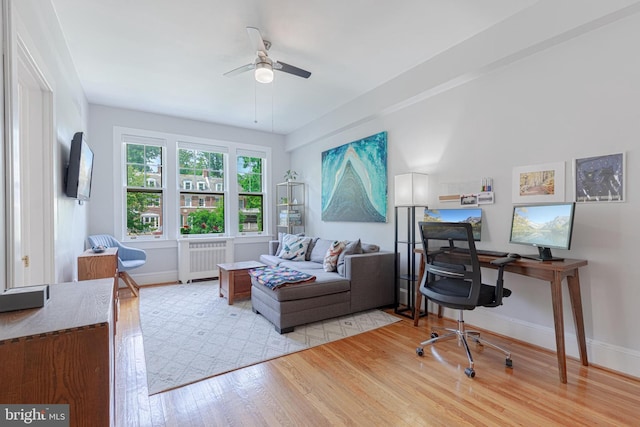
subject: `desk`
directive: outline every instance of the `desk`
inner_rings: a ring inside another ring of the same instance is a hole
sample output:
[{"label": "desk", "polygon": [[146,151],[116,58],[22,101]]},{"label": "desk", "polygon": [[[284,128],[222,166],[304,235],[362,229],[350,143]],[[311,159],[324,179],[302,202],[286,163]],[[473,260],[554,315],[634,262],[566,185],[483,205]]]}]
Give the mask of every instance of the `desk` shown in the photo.
[{"label": "desk", "polygon": [[[582,306],[578,268],[588,265],[586,260],[565,259],[561,261],[548,261],[544,262],[521,258],[511,263],[506,265],[504,271],[538,279],[550,282],[553,309],[559,376],[562,383],[567,383],[565,342],[564,333],[564,321],[561,284],[563,279],[567,277],[567,282],[572,309],[581,361],[584,366],[588,366]],[[481,267],[496,269],[490,262],[498,257],[478,255]],[[415,252],[422,254],[419,272],[419,277],[423,277],[425,258],[423,249],[416,249]],[[416,293],[416,311],[421,306],[422,296],[417,286]],[[414,319],[414,325],[419,324],[417,315]]]}]

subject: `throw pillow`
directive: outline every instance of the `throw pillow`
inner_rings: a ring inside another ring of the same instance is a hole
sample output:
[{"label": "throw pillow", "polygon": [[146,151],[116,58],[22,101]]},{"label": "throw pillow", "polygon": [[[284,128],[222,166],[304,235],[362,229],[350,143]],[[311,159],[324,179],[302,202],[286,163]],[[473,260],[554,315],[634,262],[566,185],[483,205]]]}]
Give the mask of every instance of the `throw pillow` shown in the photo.
[{"label": "throw pillow", "polygon": [[319,263],[323,264],[325,256],[328,250],[334,242],[334,240],[330,240],[319,238],[315,243],[312,249],[311,254],[310,261]]},{"label": "throw pillow", "polygon": [[279,257],[286,260],[299,261],[305,260],[306,252],[307,252],[309,243],[311,239],[310,237],[291,235],[288,234],[283,237],[282,244],[282,249]]},{"label": "throw pillow", "polygon": [[[278,232],[278,246],[274,255],[280,257],[280,254],[282,251],[283,246],[282,243],[284,236],[288,235],[288,233],[282,232]],[[301,233],[294,235],[299,237],[304,235],[304,233]]]},{"label": "throw pillow", "polygon": [[346,245],[346,241],[334,241],[328,250],[324,258],[323,265],[324,271],[328,272],[332,272],[336,271],[337,261],[340,254]]},{"label": "throw pillow", "polygon": [[315,246],[316,242],[320,239],[317,237],[312,237],[310,242],[309,245],[305,259],[306,261],[310,261],[311,259],[311,255]]},{"label": "throw pillow", "polygon": [[353,254],[361,254],[362,252],[361,242],[359,238],[357,241],[352,241],[347,243],[345,247],[339,255],[337,262],[337,271],[341,276],[345,276],[345,256]]},{"label": "throw pillow", "polygon": [[372,244],[362,243],[362,253],[373,253],[378,252],[380,251],[380,247],[378,245]]}]

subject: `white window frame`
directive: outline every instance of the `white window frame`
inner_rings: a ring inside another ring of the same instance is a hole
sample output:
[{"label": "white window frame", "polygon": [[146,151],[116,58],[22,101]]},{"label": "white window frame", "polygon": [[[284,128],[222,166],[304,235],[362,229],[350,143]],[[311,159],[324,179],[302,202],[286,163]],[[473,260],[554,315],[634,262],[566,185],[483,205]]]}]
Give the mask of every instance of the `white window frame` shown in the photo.
[{"label": "white window frame", "polygon": [[[272,149],[267,146],[226,141],[134,128],[113,126],[114,146],[120,148],[113,150],[116,173],[113,182],[115,194],[120,196],[114,198],[114,233],[120,241],[148,242],[165,247],[162,242],[174,241],[169,246],[174,247],[176,240],[183,238],[178,229],[180,221],[178,176],[177,165],[177,146],[185,148],[189,146],[215,148],[224,148],[228,156],[224,172],[225,222],[225,233],[222,237],[250,238],[252,236],[269,236],[274,234],[273,219],[275,208],[271,197],[272,177],[271,163]],[[163,172],[164,182],[162,186],[164,191],[162,236],[138,236],[130,239],[126,233],[126,218],[124,214],[126,205],[126,170],[124,166],[126,158],[123,141],[125,135],[142,138],[149,138],[161,141],[165,150],[163,154],[165,163]],[[238,228],[238,198],[236,164],[239,150],[264,153],[265,161],[263,173],[263,231],[239,233]],[[215,192],[220,192],[217,183]]]}]

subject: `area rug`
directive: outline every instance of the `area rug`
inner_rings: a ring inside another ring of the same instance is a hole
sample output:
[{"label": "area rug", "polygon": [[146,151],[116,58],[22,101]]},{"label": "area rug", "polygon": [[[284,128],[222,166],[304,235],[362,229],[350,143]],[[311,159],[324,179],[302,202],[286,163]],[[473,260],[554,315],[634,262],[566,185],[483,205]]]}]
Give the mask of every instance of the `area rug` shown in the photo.
[{"label": "area rug", "polygon": [[227,299],[218,297],[218,281],[210,281],[187,284],[140,288],[140,316],[146,365],[149,394],[154,394],[247,366],[378,328],[396,322],[399,318],[379,310],[372,310],[325,321],[296,327],[293,332],[281,335],[276,332],[273,325],[262,316],[252,312],[250,299],[236,300],[233,305],[228,305]]}]

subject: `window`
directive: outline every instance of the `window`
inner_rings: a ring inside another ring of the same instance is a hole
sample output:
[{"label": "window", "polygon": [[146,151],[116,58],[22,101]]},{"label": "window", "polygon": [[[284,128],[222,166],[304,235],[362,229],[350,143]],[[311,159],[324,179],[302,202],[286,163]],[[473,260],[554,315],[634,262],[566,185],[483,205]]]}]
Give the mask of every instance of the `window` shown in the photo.
[{"label": "window", "polygon": [[[120,225],[115,234],[121,240],[153,240],[158,243],[153,246],[168,247],[173,244],[161,242],[180,239],[182,235],[214,236],[221,235],[232,237],[242,235],[250,238],[267,231],[270,206],[268,167],[272,148],[252,144],[180,135],[150,130],[118,127],[114,129],[114,141],[119,148],[117,155],[121,158],[113,181],[114,189],[121,196],[115,199],[113,213]],[[266,236],[255,236],[262,242]]]},{"label": "window", "polygon": [[[216,233],[220,234],[225,232],[225,194],[221,191],[212,191],[211,188],[221,188],[216,184],[222,184],[224,180],[224,163],[225,157],[223,153],[189,148],[178,148],[178,163],[179,179],[183,184],[180,194],[180,221],[179,228],[181,234],[209,234]],[[191,183],[196,182],[196,192]],[[197,205],[193,206],[193,200],[197,200]],[[190,184],[187,189],[186,183]]]},{"label": "window", "polygon": [[263,158],[246,155],[238,155],[237,160],[238,205],[239,225],[239,232],[258,232],[263,231]]},{"label": "window", "polygon": [[131,143],[125,143],[126,159],[126,232],[129,237],[144,235],[162,235],[164,191],[162,185],[164,164],[163,147],[159,145]]}]

